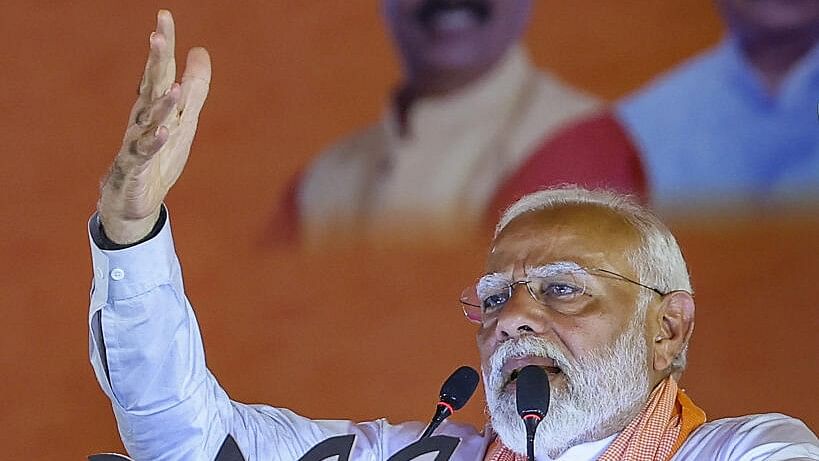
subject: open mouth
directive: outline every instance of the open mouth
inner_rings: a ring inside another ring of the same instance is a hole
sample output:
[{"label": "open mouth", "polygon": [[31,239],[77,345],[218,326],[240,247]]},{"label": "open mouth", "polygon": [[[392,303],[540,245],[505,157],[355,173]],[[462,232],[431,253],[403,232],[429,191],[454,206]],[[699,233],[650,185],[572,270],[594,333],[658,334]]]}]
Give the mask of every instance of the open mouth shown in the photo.
[{"label": "open mouth", "polygon": [[521,370],[528,365],[534,365],[543,369],[549,376],[553,377],[563,374],[562,370],[558,365],[554,359],[544,356],[524,356],[509,359],[504,364],[501,370],[502,376],[504,376],[504,386],[514,383],[519,375]]},{"label": "open mouth", "polygon": [[[562,371],[559,367],[555,366],[540,366],[547,374],[557,375],[556,374],[562,373]],[[514,369],[509,376],[508,383],[514,382],[517,378],[522,368]]]},{"label": "open mouth", "polygon": [[486,23],[491,15],[491,4],[485,0],[427,0],[420,5],[415,14],[417,20],[427,29],[440,30],[459,29]]}]

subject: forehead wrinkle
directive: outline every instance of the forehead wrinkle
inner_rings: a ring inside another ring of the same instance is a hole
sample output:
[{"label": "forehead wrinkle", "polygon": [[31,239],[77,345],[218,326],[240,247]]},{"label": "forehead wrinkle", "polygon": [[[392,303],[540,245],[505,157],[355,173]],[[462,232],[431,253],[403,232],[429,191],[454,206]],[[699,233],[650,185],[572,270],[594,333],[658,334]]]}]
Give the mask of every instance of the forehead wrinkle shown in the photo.
[{"label": "forehead wrinkle", "polygon": [[[617,215],[610,215],[605,213],[594,221],[603,221],[594,225],[588,224],[579,227],[572,223],[554,222],[521,228],[515,225],[517,220],[536,217],[525,214],[516,219],[505,228],[493,242],[493,246],[486,263],[488,270],[507,269],[498,265],[508,266],[511,262],[516,265],[522,260],[526,262],[526,267],[533,266],[533,262],[539,259],[543,261],[573,261],[585,267],[592,268],[601,267],[620,272],[632,277],[636,275],[626,253],[634,247],[629,241],[620,252],[616,249],[623,240],[632,241],[637,237],[631,225],[623,227],[624,221]],[[612,237],[604,239],[613,246],[611,247],[592,244],[601,239],[600,232],[607,233]]]},{"label": "forehead wrinkle", "polygon": [[588,251],[588,249],[579,249],[572,245],[562,245],[553,240],[547,245],[531,245],[516,252],[496,252],[487,257],[487,273],[500,271],[507,272],[522,269],[521,273],[525,273],[532,268],[549,266],[557,264],[576,264],[577,266],[589,268],[609,267],[613,270],[621,269],[616,261],[612,259],[612,253],[605,251]]},{"label": "forehead wrinkle", "polygon": [[554,253],[555,249],[559,244],[560,237],[556,238],[538,238],[534,245],[530,240],[532,237],[531,232],[525,231],[524,232],[516,231],[515,232],[503,234],[493,242],[492,248],[487,257],[486,265],[488,270],[494,269],[494,265],[499,261],[506,261],[504,265],[513,264],[513,270],[519,268],[524,269],[531,266],[529,260],[536,260],[543,257],[539,255]]}]

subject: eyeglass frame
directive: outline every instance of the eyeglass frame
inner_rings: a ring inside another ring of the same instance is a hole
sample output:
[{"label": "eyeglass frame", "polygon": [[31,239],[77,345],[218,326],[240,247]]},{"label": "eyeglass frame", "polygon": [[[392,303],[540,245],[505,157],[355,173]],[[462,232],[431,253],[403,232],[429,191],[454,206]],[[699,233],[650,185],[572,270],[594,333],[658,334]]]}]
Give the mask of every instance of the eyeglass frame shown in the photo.
[{"label": "eyeglass frame", "polygon": [[[593,276],[603,276],[593,272],[601,272],[620,280],[625,281],[646,289],[650,290],[663,297],[671,293],[676,290],[664,292],[658,288],[643,284],[619,273],[607,269],[599,268],[588,268],[581,266],[578,268]],[[523,284],[526,285],[528,294],[538,303],[542,304],[531,291],[528,284],[530,280],[523,279],[510,282],[507,287],[511,298],[515,285]],[[460,299],[462,309],[467,320],[474,323],[480,323],[470,318],[467,312],[466,306],[474,307],[483,310],[483,306],[469,303],[464,301],[463,295]],[[590,293],[588,296],[592,296]]]}]

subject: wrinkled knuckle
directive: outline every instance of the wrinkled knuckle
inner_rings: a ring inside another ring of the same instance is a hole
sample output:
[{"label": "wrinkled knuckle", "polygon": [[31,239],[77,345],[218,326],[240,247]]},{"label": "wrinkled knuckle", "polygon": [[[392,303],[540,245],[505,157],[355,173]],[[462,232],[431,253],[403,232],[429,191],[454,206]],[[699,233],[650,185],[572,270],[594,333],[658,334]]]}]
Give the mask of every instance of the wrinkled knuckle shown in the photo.
[{"label": "wrinkled knuckle", "polygon": [[134,139],[129,142],[128,147],[128,153],[133,156],[141,156],[141,146],[139,140],[140,139]]},{"label": "wrinkled knuckle", "polygon": [[144,136],[139,139],[133,140],[129,145],[129,153],[131,154],[132,158],[138,161],[142,161],[153,156],[155,150],[153,141],[147,138],[149,136]]},{"label": "wrinkled knuckle", "polygon": [[135,124],[140,127],[147,127],[151,125],[150,108],[148,107],[141,107],[137,112],[135,116]]},{"label": "wrinkled knuckle", "polygon": [[153,155],[153,143],[148,136],[142,136],[142,137],[133,141],[130,146],[129,152],[133,155],[138,158],[142,158]]}]

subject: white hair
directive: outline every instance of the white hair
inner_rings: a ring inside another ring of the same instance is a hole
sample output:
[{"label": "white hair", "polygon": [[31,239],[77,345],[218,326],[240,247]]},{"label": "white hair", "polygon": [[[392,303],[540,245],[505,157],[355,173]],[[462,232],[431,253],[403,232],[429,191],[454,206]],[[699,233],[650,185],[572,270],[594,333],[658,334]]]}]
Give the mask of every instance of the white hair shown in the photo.
[{"label": "white hair", "polygon": [[[571,185],[563,185],[527,194],[507,208],[502,215],[496,227],[495,238],[513,220],[523,214],[533,211],[576,205],[585,205],[599,207],[610,211],[620,216],[636,230],[641,240],[641,245],[627,256],[637,274],[639,283],[655,288],[664,293],[675,291],[684,291],[693,294],[687,266],[675,237],[656,215],[630,197],[605,190],[590,190]],[[646,309],[654,293],[642,289],[637,304],[637,314],[645,319]],[[672,372],[680,373],[685,367],[688,343],[672,363]]]}]

